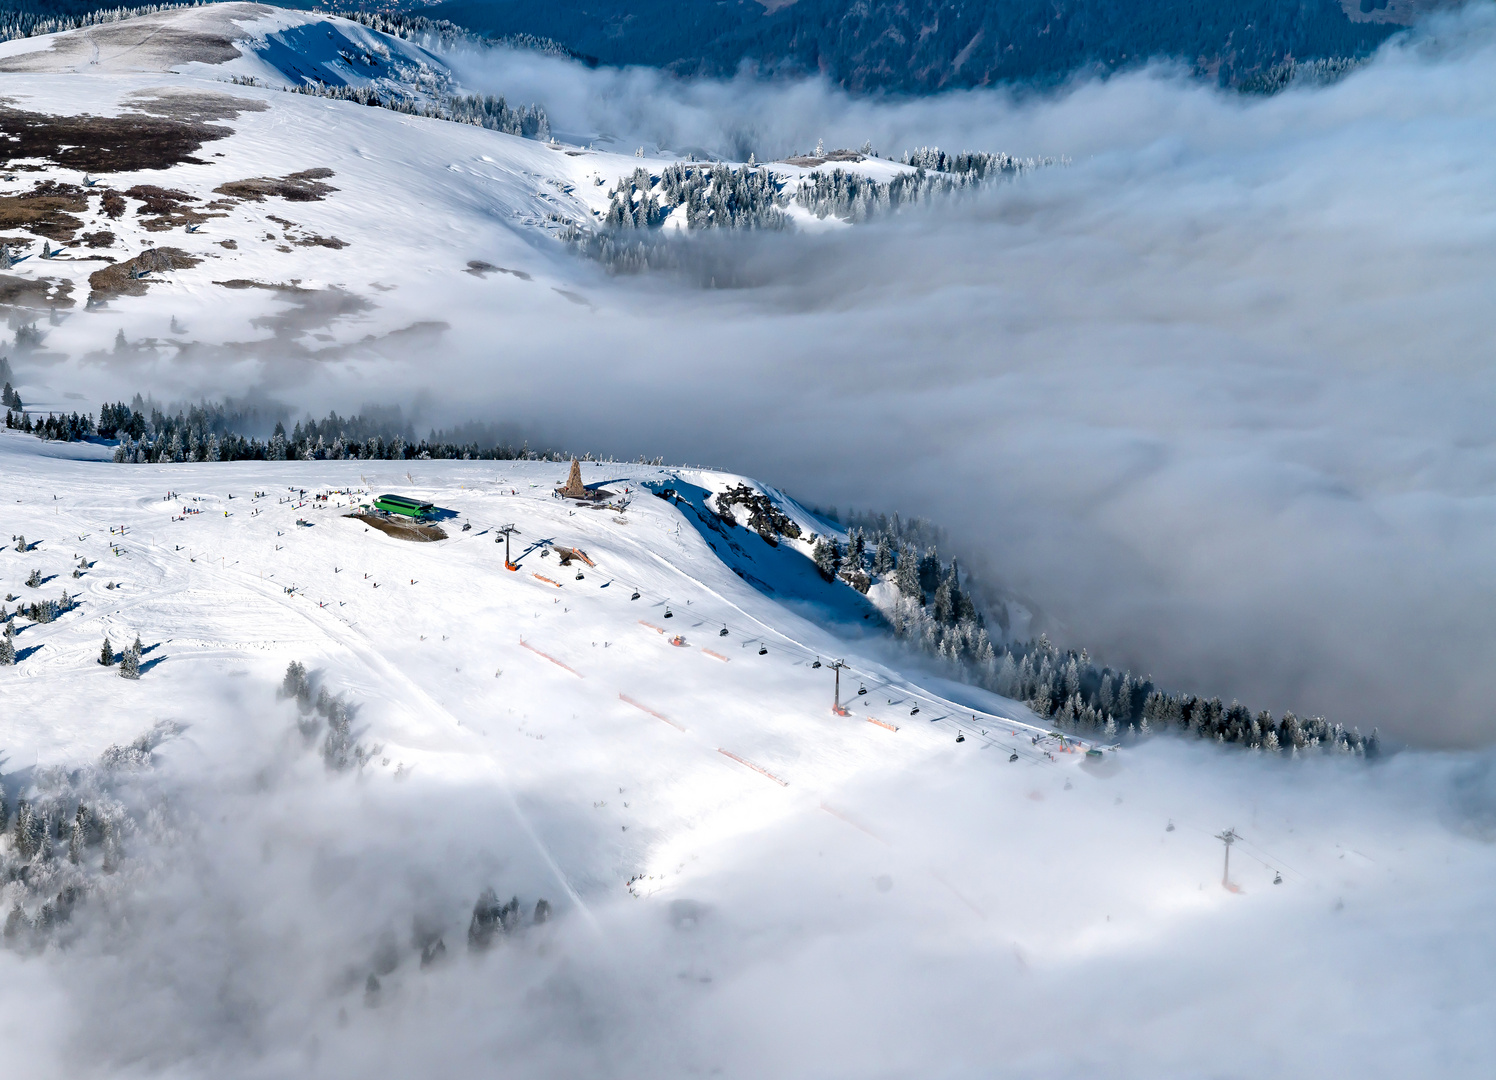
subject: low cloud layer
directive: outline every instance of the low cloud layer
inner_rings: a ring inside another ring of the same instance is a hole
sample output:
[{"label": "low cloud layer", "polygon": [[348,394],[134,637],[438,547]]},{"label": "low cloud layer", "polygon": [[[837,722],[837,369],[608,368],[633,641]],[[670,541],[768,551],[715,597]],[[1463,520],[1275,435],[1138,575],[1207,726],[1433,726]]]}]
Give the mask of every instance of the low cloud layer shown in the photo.
[{"label": "low cloud layer", "polygon": [[723,254],[755,288],[691,294],[661,280],[597,283],[602,315],[580,323],[586,341],[571,359],[619,410],[550,409],[538,390],[526,403],[572,441],[736,466],[824,502],[926,514],[949,527],[957,553],[1034,601],[1062,636],[1169,685],[1270,708],[1315,712],[1424,743],[1482,742],[1492,735],[1493,535],[1496,519],[1490,366],[1493,202],[1493,16],[1478,9],[1431,25],[1339,84],[1257,99],[1216,92],[1161,68],[1030,100],[982,92],[911,102],[854,102],[817,84],[679,83],[650,72],[589,72],[526,59],[520,85],[547,99],[558,126],[724,152],[785,153],[814,141],[895,148],[921,143],[1066,156],[1073,162],[972,200],[829,236],[760,239]]}]

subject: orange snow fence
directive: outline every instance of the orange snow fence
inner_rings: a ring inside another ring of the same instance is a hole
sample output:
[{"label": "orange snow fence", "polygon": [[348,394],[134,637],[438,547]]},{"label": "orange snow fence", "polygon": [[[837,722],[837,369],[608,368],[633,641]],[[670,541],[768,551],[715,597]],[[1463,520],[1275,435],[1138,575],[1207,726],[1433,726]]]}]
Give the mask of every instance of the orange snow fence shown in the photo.
[{"label": "orange snow fence", "polygon": [[781,779],[762,767],[747,760],[725,749],[718,748],[718,752],[731,759],[763,775],[781,786],[787,787],[787,781]]},{"label": "orange snow fence", "polygon": [[628,696],[620,692],[618,696],[621,700],[650,715],[668,724],[682,732],[687,731],[683,726],[667,717],[651,709]]},{"label": "orange snow fence", "polygon": [[655,625],[643,620],[638,620],[639,624],[662,634],[666,632],[664,628]]},{"label": "orange snow fence", "polygon": [[821,809],[886,846],[889,846],[888,841],[873,831],[822,801]]},{"label": "orange snow fence", "polygon": [[729,658],[714,651],[703,647],[702,650],[705,655],[716,659],[725,663],[730,662]]},{"label": "orange snow fence", "polygon": [[872,717],[864,717],[868,722],[886,729],[892,732],[897,732],[899,729],[895,726]]},{"label": "orange snow fence", "polygon": [[581,674],[559,660],[537,649],[522,639],[519,644],[523,647],[555,664],[579,678],[584,678]]},{"label": "orange snow fence", "polygon": [[538,573],[532,575],[537,579],[552,585],[558,588],[562,587],[561,583],[555,581]]}]

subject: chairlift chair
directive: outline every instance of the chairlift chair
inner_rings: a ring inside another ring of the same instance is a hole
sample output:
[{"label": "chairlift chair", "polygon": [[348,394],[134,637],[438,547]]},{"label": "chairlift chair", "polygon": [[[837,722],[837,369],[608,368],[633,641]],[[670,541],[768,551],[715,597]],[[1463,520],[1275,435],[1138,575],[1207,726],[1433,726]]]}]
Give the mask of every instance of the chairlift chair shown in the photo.
[{"label": "chairlift chair", "polygon": [[965,741],[965,737],[963,733],[958,732],[956,740],[957,743],[961,743]]},{"label": "chairlift chair", "polygon": [[817,657],[811,666],[813,669],[822,667],[822,664],[818,657]]},{"label": "chairlift chair", "polygon": [[859,689],[857,692],[858,696],[862,696],[866,695],[868,691],[865,686],[860,684]]},{"label": "chairlift chair", "polygon": [[584,580],[584,575],[582,572],[578,571],[575,577],[575,580]]},{"label": "chairlift chair", "polygon": [[670,608],[667,606],[664,614],[664,618],[668,619],[673,618],[673,614]]},{"label": "chairlift chair", "polygon": [[631,596],[631,600],[637,601],[640,597],[640,594],[636,589]]},{"label": "chairlift chair", "polygon": [[1011,752],[1009,759],[1009,763],[1017,762],[1020,756],[1015,752]]},{"label": "chairlift chair", "polygon": [[916,704],[911,710],[910,716],[917,715],[920,711],[919,707]]},{"label": "chairlift chair", "polygon": [[723,637],[728,636],[729,632],[725,624],[724,626],[719,632],[719,637]]},{"label": "chairlift chair", "polygon": [[761,646],[758,652],[759,655],[765,655],[768,651],[766,645],[761,645]]}]

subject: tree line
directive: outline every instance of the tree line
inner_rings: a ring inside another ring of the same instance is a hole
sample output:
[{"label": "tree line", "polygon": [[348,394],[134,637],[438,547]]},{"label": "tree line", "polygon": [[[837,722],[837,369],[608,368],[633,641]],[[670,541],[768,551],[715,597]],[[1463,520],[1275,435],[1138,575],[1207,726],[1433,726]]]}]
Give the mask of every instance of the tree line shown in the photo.
[{"label": "tree line", "polygon": [[[518,445],[474,439],[470,429],[431,430],[427,437],[418,437],[396,410],[375,410],[347,417],[331,411],[326,418],[298,421],[287,432],[283,410],[273,412],[243,403],[205,402],[171,411],[136,394],[132,402],[105,403],[96,418],[87,413],[37,415],[7,409],[5,426],[54,441],[115,440],[114,463],[141,464],[232,461],[343,460],[571,460],[599,460],[591,453],[573,454],[554,449],[532,449],[526,441]],[[267,425],[274,416],[274,427],[267,439],[243,433]]]},{"label": "tree line", "polygon": [[[821,218],[831,215],[850,223],[862,223],[907,206],[929,201],[1057,163],[1054,159],[1020,159],[1004,153],[971,152],[949,153],[926,146],[903,154],[899,160],[912,170],[883,181],[840,167],[826,171],[818,168],[799,178],[782,177],[752,160],[747,164],[676,162],[655,173],[641,167],[609,189],[609,204],[597,227],[559,219],[558,237],[580,255],[601,263],[612,274],[684,268],[691,260],[668,239],[650,236],[673,218],[689,233],[719,230],[773,232],[793,228],[788,208],[794,203]],[[827,153],[818,145],[818,160],[856,160],[873,152],[865,145],[861,155],[846,150]],[[712,270],[712,284],[735,284],[732,269],[725,264]]]},{"label": "tree line", "polygon": [[1141,678],[1096,662],[1086,650],[1062,649],[1043,637],[1023,642],[995,641],[955,558],[943,563],[937,546],[942,534],[927,522],[880,516],[851,516],[844,545],[833,537],[819,538],[812,556],[824,579],[841,581],[866,593],[878,582],[891,586],[893,593],[889,622],[895,635],[941,662],[948,672],[1000,695],[1020,701],[1058,729],[1106,740],[1143,737],[1156,733],[1173,732],[1255,750],[1293,755],[1315,749],[1374,757],[1381,748],[1376,730],[1366,735],[1319,717],[1299,718],[1291,710],[1276,718],[1267,710],[1254,712],[1242,704],[1159,688],[1149,676]]},{"label": "tree line", "polygon": [[[546,139],[550,137],[549,118],[544,108],[537,104],[511,108],[504,97],[491,95],[458,95],[420,87],[420,72],[411,81],[421,91],[400,91],[372,86],[332,86],[320,81],[307,82],[288,88],[288,92],[380,108],[404,114],[475,126],[525,138]],[[265,87],[265,83],[252,76],[234,76],[231,81],[238,85]]]}]

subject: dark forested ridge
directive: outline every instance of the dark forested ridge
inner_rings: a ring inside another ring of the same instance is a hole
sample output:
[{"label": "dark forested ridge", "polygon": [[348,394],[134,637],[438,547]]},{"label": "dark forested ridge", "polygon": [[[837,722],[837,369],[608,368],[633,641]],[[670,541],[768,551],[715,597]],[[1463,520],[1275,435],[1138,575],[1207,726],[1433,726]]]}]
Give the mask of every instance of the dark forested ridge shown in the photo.
[{"label": "dark forested ridge", "polygon": [[1161,56],[1179,58],[1200,74],[1232,86],[1285,61],[1366,55],[1399,27],[1391,22],[1366,20],[1385,16],[1388,0],[1359,0],[1355,22],[1336,0],[803,0],[768,11],[756,0],[609,0],[448,0],[421,10],[428,17],[449,19],[482,34],[530,33],[547,37],[608,64],[636,63],[667,68],[682,74],[730,74],[747,60],[772,70],[823,73],[850,90],[918,92],[1006,83],[1052,83],[1079,69],[1114,70]]},{"label": "dark forested ridge", "polygon": [[[1052,84],[1077,71],[1116,71],[1160,57],[1174,58],[1223,85],[1274,90],[1295,62],[1364,57],[1411,17],[1445,0],[1343,0],[795,0],[768,8],[756,0],[449,0],[427,5],[413,0],[279,0],[288,7],[397,12],[452,22],[482,36],[546,38],[591,61],[661,67],[683,75],[730,75],[746,63],[768,72],[825,75],[848,90],[916,93],[999,84]],[[94,0],[0,0],[0,23],[47,29],[110,5]]]}]

